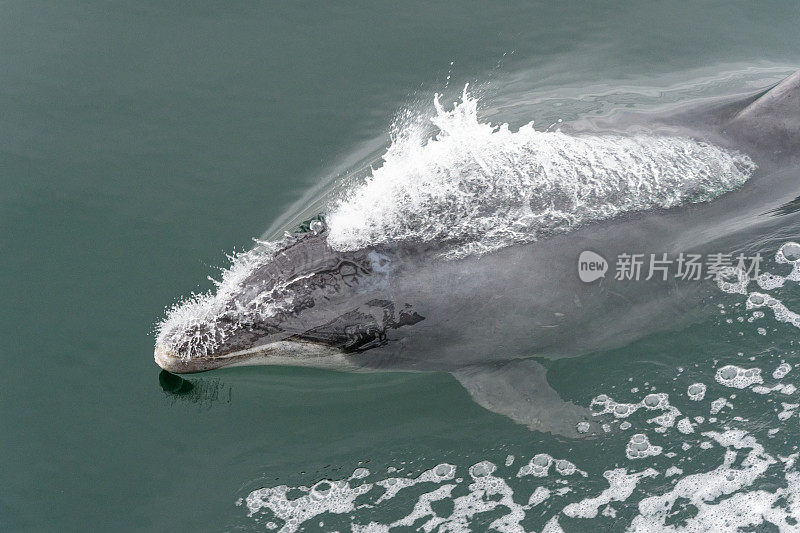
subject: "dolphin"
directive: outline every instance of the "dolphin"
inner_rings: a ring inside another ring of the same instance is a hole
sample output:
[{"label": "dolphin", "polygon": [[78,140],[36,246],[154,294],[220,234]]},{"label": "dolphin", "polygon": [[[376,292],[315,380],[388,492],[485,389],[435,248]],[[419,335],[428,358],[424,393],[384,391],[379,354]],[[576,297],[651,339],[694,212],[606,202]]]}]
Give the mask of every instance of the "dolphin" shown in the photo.
[{"label": "dolphin", "polygon": [[[721,270],[712,280],[688,281],[644,271],[638,281],[614,275],[617,259],[635,254],[676,257],[685,252],[704,253],[763,249],[777,243],[774,229],[782,223],[775,210],[791,205],[800,190],[800,74],[799,70],[776,85],[751,94],[707,102],[661,114],[621,114],[540,139],[554,152],[540,167],[610,131],[601,149],[612,165],[642,164],[628,181],[596,184],[592,173],[566,194],[553,182],[527,199],[523,210],[537,225],[523,227],[522,238],[506,242],[496,228],[485,229],[478,253],[470,253],[472,220],[460,211],[488,212],[488,221],[503,204],[488,205],[471,189],[467,208],[451,201],[436,213],[461,231],[426,240],[410,230],[381,237],[384,228],[372,226],[367,239],[356,224],[343,242],[341,227],[348,219],[317,216],[276,242],[261,242],[234,262],[215,292],[175,305],[158,329],[154,357],[160,368],[173,373],[191,373],[232,366],[268,364],[360,371],[431,371],[452,373],[480,406],[536,430],[571,436],[596,430],[589,411],[563,399],[547,382],[546,360],[579,356],[624,345],[656,331],[679,329],[708,316],[713,304],[708,298],[721,276],[731,276],[731,270]],[[491,176],[490,165],[475,153],[474,168]],[[581,276],[581,257],[591,259],[590,281]],[[681,172],[700,167],[689,186],[684,186]],[[592,153],[567,161],[577,169],[593,157]],[[670,178],[671,157],[684,163]],[[683,140],[664,147],[659,136]],[[615,151],[637,154],[630,160],[618,157]],[[501,187],[490,179],[479,187]],[[594,210],[586,216],[585,203],[593,202]],[[653,179],[637,179],[652,170]],[[648,137],[637,137],[645,127]]]}]

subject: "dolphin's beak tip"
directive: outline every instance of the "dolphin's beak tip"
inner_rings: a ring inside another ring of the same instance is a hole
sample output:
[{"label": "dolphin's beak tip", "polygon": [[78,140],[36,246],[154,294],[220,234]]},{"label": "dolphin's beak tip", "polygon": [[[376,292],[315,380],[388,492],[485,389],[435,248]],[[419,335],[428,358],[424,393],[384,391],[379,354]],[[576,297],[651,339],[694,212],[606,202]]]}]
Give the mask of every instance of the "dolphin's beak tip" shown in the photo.
[{"label": "dolphin's beak tip", "polygon": [[157,365],[162,368],[162,369],[172,373],[181,373],[187,371],[185,362],[176,354],[160,344],[156,344],[154,351],[154,359]]}]

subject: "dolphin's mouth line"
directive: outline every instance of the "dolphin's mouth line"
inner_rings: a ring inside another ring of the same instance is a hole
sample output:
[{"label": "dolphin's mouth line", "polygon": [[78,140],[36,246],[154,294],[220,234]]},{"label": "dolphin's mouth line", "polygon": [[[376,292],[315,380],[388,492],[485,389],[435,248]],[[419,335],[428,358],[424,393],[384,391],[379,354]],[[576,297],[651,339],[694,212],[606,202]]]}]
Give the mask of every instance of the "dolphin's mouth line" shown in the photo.
[{"label": "dolphin's mouth line", "polygon": [[249,365],[305,366],[339,368],[354,366],[346,360],[344,351],[324,344],[306,340],[280,340],[269,343],[217,355],[185,358],[172,352],[162,345],[155,346],[154,360],[162,368],[173,373],[194,373],[226,367]]}]

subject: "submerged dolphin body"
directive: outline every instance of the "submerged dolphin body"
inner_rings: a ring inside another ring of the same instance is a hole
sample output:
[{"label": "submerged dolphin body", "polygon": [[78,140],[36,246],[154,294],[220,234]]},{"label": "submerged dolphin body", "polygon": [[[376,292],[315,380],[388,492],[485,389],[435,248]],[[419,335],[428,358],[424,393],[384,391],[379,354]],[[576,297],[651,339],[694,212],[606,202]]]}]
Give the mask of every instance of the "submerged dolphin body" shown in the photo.
[{"label": "submerged dolphin body", "polygon": [[[226,366],[268,364],[362,370],[446,371],[453,374],[481,406],[535,429],[569,435],[576,433],[576,423],[591,418],[585,410],[560,399],[548,384],[544,367],[532,358],[572,357],[625,344],[656,330],[681,326],[708,311],[702,297],[710,283],[652,280],[635,282],[613,279],[613,260],[621,253],[731,252],[757,242],[777,222],[769,213],[799,194],[800,112],[800,70],[776,86],[749,97],[709,104],[668,118],[646,119],[654,127],[677,128],[683,136],[701,139],[748,156],[758,168],[752,180],[714,200],[685,205],[670,209],[637,209],[561,232],[553,231],[532,242],[501,247],[488,253],[444,259],[439,243],[389,239],[358,248],[331,247],[330,230],[320,221],[312,221],[309,229],[249,254],[211,300],[189,302],[174,309],[159,331],[154,358],[163,369],[177,373],[202,371]],[[598,282],[583,283],[577,273],[579,255],[588,249],[608,260],[610,271]]]}]

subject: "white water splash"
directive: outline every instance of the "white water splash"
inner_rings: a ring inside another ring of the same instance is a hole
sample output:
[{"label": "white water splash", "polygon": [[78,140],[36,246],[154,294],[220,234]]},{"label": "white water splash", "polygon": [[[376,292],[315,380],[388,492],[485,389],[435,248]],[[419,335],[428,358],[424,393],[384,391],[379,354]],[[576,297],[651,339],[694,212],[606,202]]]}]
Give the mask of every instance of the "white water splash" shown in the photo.
[{"label": "white water splash", "polygon": [[382,243],[399,242],[436,242],[446,257],[454,258],[493,251],[510,245],[534,241],[559,233],[564,233],[591,222],[612,218],[623,213],[707,201],[744,184],[755,167],[749,158],[700,141],[682,137],[646,135],[569,135],[556,131],[536,131],[532,122],[513,132],[506,124],[495,126],[478,118],[478,101],[465,90],[460,101],[447,111],[436,96],[435,103],[436,115],[430,119],[439,132],[430,139],[424,126],[398,127],[382,164],[363,185],[354,187],[336,205],[328,217],[330,228],[329,243],[336,249],[351,250]]},{"label": "white water splash", "polygon": [[[166,318],[157,325],[156,344],[168,348],[186,358],[213,354],[225,341],[227,337],[235,333],[241,324],[271,316],[283,305],[291,304],[289,300],[280,298],[281,286],[276,286],[270,291],[264,291],[245,305],[239,305],[234,309],[230,307],[230,302],[238,301],[235,297],[241,290],[243,283],[252,272],[273,259],[280,244],[256,240],[256,246],[249,251],[229,255],[230,266],[223,270],[219,280],[209,278],[215,284],[215,290],[193,295],[177,303],[168,309]],[[218,327],[218,320],[229,313],[233,319],[224,327]]]}]

